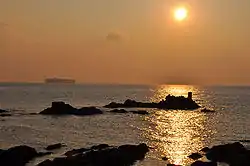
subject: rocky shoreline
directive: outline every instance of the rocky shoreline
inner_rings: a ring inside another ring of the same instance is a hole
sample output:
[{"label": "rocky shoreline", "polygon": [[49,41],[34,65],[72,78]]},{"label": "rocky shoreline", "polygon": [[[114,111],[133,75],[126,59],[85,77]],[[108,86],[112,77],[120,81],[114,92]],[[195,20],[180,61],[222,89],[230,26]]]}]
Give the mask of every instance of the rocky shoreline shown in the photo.
[{"label": "rocky shoreline", "polygon": [[[142,161],[145,157],[148,152],[152,149],[144,143],[137,145],[131,145],[111,146],[107,144],[101,144],[97,145],[87,148],[73,149],[65,152],[63,156],[45,160],[35,166],[129,166],[133,165],[138,161]],[[246,149],[240,142],[236,142],[227,144],[214,146],[211,148],[206,147],[200,150],[200,152],[189,154],[191,155],[187,156],[195,161],[190,166],[216,166],[220,163],[225,163],[231,166],[250,166],[250,150]],[[0,149],[0,166],[24,166],[31,161],[37,158],[47,155],[51,155],[55,149],[60,148],[67,145],[59,143],[47,146],[45,152],[37,152],[37,150],[31,147],[23,145],[10,148],[6,150]],[[166,161],[166,165],[171,166],[178,166],[167,162],[168,158],[166,157],[161,158]],[[207,157],[208,161],[204,161],[198,160],[203,157]]]},{"label": "rocky shoreline", "polygon": [[[144,143],[137,145],[131,145],[111,146],[106,144],[102,144],[86,148],[75,149],[65,152],[63,156],[45,160],[35,166],[127,166],[134,165],[135,162],[143,160],[151,148]],[[182,96],[178,97],[168,95],[166,98],[158,103],[149,103],[137,102],[133,100],[127,100],[123,103],[111,103],[103,107],[112,109],[114,110],[105,111],[105,113],[118,114],[129,114],[147,115],[150,113],[145,110],[133,110],[117,109],[120,108],[143,108],[170,109],[193,110],[200,108],[198,104],[190,98],[186,98]],[[218,164],[215,162],[224,162],[229,163],[229,165],[235,166],[239,163],[244,166],[245,163],[249,164],[248,159],[250,156],[248,151],[239,143],[225,145],[217,146],[210,148],[203,149],[203,153],[192,153],[189,157],[195,160],[197,160],[205,155],[211,162],[195,161],[191,166],[213,166]],[[66,146],[66,145],[60,143],[46,146],[43,152],[38,152],[35,148],[24,145],[12,147],[4,150],[0,148],[0,166],[24,166],[31,161],[40,157],[53,154],[53,150]],[[44,115],[62,116],[64,115],[87,116],[104,114],[104,111],[95,107],[84,107],[79,109],[63,102],[52,102],[51,107],[47,108],[39,113],[37,114]],[[11,116],[10,111],[0,110],[0,116]],[[204,109],[200,112],[213,112],[212,110]],[[167,165],[174,165],[166,162]],[[167,157],[162,159],[167,161]]]}]

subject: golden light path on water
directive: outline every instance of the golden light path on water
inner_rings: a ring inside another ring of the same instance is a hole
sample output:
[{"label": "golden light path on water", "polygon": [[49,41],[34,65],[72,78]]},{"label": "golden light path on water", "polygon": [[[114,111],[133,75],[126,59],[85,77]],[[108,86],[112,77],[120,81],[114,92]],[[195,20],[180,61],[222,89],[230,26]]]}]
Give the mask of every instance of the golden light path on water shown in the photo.
[{"label": "golden light path on water", "polygon": [[[206,124],[206,115],[201,113],[198,111],[176,110],[154,110],[153,116],[146,117],[147,124],[144,128],[144,135],[149,141],[149,143],[160,155],[165,156],[170,159],[168,161],[173,164],[180,165],[187,165],[193,161],[186,156],[194,152],[197,152],[205,146],[204,144],[215,131],[207,129]],[[165,96],[169,94],[177,96],[184,95],[182,96],[187,96],[187,93],[190,91],[194,93],[194,95],[199,94],[198,89],[192,86],[181,86],[161,86],[156,89],[154,95],[151,99],[151,101],[159,101],[165,98]]]}]

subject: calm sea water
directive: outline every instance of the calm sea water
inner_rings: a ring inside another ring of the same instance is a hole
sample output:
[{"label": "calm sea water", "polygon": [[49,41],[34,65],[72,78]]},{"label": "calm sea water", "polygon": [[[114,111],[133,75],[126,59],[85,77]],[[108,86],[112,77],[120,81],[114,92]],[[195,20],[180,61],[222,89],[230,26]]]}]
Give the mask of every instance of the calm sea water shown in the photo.
[{"label": "calm sea water", "polygon": [[[187,86],[139,86],[107,85],[55,85],[33,84],[0,84],[0,107],[11,111],[12,117],[0,117],[0,148],[5,148],[16,145],[24,144],[41,149],[47,145],[60,142],[67,144],[66,148],[57,151],[53,157],[69,149],[90,146],[94,144],[107,143],[111,145],[136,144],[144,142],[154,148],[147,156],[143,162],[138,163],[138,165],[157,165],[161,166],[166,165],[166,161],[161,161],[162,156],[168,157],[171,163],[187,165],[191,162],[186,156],[193,152],[196,152],[206,146],[211,146],[216,144],[232,142],[239,140],[250,139],[250,87],[209,87]],[[218,113],[210,114],[201,113],[198,111],[193,111],[175,110],[169,111],[153,109],[147,109],[151,114],[147,116],[128,114],[124,114],[114,115],[107,112],[103,115],[80,117],[75,116],[57,117],[34,115],[30,115],[30,113],[37,113],[50,106],[52,101],[64,101],[76,107],[89,106],[96,106],[106,111],[102,106],[112,101],[118,102],[122,102],[129,98],[141,101],[158,101],[164,98],[167,94],[180,95],[186,96],[188,91],[192,91],[194,99],[202,106],[216,110]],[[40,161],[33,161],[36,163]]]}]

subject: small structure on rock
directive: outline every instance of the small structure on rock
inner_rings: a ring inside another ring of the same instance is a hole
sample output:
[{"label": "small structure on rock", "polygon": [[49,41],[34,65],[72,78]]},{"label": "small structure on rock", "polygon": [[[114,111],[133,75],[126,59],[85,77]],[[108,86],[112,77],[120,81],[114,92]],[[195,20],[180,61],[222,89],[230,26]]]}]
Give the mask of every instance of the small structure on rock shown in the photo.
[{"label": "small structure on rock", "polygon": [[189,92],[188,97],[189,98],[187,98],[183,96],[174,96],[170,95],[166,96],[165,100],[160,101],[159,103],[151,102],[153,103],[147,103],[139,102],[129,99],[127,100],[123,103],[117,103],[113,102],[103,107],[110,108],[150,108],[169,109],[177,109],[188,110],[197,109],[201,107],[192,99],[192,94],[193,93]]}]

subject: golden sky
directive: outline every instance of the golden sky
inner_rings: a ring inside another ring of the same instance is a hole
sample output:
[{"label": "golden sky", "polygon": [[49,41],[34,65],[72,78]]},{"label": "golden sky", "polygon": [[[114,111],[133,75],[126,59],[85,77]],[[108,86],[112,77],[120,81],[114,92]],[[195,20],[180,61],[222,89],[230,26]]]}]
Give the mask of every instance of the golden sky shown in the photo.
[{"label": "golden sky", "polygon": [[[73,78],[82,83],[125,83],[148,84],[175,83],[186,84],[250,84],[249,66],[250,60],[250,0],[185,0],[181,1],[176,0],[81,0],[0,0],[0,56],[1,60],[0,71],[0,82],[41,82],[47,77],[66,77]],[[179,6],[185,6],[188,10],[188,18],[180,23],[175,20],[172,11]]]}]

